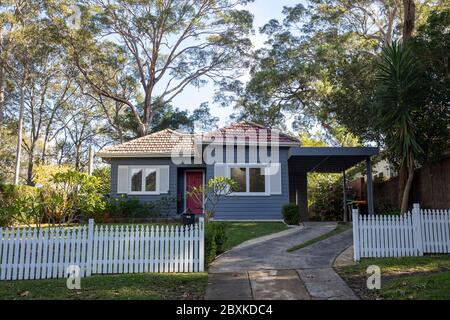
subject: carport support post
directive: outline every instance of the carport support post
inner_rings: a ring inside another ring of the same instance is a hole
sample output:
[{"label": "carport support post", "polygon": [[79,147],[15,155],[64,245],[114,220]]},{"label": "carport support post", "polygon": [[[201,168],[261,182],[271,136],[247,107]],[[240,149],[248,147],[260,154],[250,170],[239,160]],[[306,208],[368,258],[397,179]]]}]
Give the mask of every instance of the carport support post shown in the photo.
[{"label": "carport support post", "polygon": [[343,213],[344,213],[343,217],[343,221],[346,222],[348,221],[347,208],[346,204],[347,202],[347,195],[346,174],[344,169],[343,174]]},{"label": "carport support post", "polygon": [[373,183],[372,170],[372,166],[371,157],[367,157],[366,159],[367,183],[367,195],[368,213],[370,214],[374,214],[373,192]]}]

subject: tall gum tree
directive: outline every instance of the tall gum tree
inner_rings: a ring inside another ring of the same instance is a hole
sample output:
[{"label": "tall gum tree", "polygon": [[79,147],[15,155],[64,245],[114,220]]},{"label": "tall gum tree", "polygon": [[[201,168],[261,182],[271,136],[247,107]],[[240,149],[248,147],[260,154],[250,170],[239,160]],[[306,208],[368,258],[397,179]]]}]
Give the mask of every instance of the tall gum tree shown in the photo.
[{"label": "tall gum tree", "polygon": [[[153,117],[158,108],[170,102],[189,85],[199,87],[210,81],[217,85],[226,83],[239,77],[248,65],[252,46],[249,36],[252,32],[253,16],[242,8],[249,0],[197,0],[193,1],[177,0],[138,1],[126,0],[113,1],[93,0],[84,2],[84,7],[81,30],[69,32],[70,36],[66,44],[74,62],[87,82],[97,94],[114,100],[127,106],[138,124],[138,131],[141,136],[147,134]],[[138,83],[136,93],[131,97],[123,96],[111,85],[117,77],[127,77]],[[116,68],[124,63],[126,67]]]}]

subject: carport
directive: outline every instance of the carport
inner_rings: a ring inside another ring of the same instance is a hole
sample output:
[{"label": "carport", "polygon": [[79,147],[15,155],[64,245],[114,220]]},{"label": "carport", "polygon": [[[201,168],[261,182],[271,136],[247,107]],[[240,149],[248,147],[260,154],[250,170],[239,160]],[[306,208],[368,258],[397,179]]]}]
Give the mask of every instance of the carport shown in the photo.
[{"label": "carport", "polygon": [[[311,172],[328,173],[343,173],[345,182],[345,171],[363,161],[366,161],[367,185],[367,196],[368,214],[374,214],[373,193],[372,162],[371,157],[379,153],[379,149],[374,147],[295,147],[290,149],[288,157],[289,173],[289,178],[290,202],[298,204],[302,220],[308,220],[307,189],[307,173]],[[343,205],[345,211],[345,202]],[[344,196],[344,202],[346,201]]]}]

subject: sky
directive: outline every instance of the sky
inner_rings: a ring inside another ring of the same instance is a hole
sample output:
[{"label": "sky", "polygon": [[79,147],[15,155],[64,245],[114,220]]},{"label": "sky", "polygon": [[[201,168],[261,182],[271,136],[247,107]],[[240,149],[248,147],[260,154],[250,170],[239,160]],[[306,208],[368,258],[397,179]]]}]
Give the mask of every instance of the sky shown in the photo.
[{"label": "sky", "polygon": [[[179,95],[173,100],[173,105],[177,107],[191,111],[197,108],[202,102],[209,102],[210,109],[212,114],[220,119],[219,126],[224,126],[230,122],[229,116],[234,112],[231,106],[226,108],[213,104],[214,87],[211,83],[200,88],[188,87]],[[246,6],[247,10],[254,15],[254,23],[255,35],[250,37],[256,49],[264,46],[265,37],[259,33],[259,28],[265,25],[269,20],[274,19],[282,20],[283,18],[282,11],[284,6],[293,6],[303,1],[295,0],[255,0],[254,2]]]}]

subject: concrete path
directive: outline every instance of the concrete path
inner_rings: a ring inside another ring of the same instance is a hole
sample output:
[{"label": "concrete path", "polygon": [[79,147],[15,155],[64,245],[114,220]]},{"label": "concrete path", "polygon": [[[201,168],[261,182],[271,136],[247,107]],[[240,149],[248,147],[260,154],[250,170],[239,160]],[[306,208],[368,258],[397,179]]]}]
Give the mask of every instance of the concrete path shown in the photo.
[{"label": "concrete path", "polygon": [[232,249],[221,256],[209,267],[209,281],[205,299],[234,299],[238,300],[255,299],[302,299],[357,299],[352,291],[334,271],[332,265],[335,257],[352,244],[352,234],[350,230],[340,234],[291,253],[287,252],[290,247],[317,237],[334,229],[336,224],[332,222],[310,222],[305,224],[304,228],[283,236]]}]

